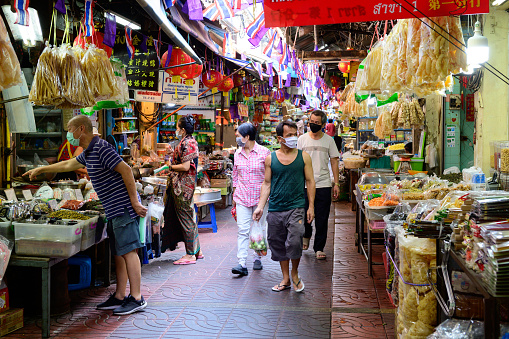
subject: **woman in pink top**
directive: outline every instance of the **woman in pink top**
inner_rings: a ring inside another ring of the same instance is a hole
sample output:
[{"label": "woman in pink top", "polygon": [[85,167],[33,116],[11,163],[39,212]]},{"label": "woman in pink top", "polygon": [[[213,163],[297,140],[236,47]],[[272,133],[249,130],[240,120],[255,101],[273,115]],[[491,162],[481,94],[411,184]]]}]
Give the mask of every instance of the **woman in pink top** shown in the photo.
[{"label": "woman in pink top", "polygon": [[[250,123],[244,123],[237,128],[236,135],[236,140],[239,147],[234,156],[233,179],[233,203],[236,208],[237,213],[238,235],[238,251],[237,255],[239,264],[232,269],[232,273],[242,276],[248,275],[246,263],[248,255],[249,239],[249,234],[252,221],[253,223],[252,215],[258,204],[260,197],[261,187],[265,177],[265,158],[270,155],[270,151],[266,148],[255,142],[257,131],[256,127]],[[255,254],[253,270],[260,270],[264,267],[261,262],[261,257]],[[265,209],[263,216],[260,222],[264,231],[266,231],[266,221],[267,209]]]},{"label": "woman in pink top", "polygon": [[333,122],[333,119],[329,119],[327,124],[326,125],[325,130],[326,128],[326,134],[327,134],[332,137],[334,137],[336,134],[336,128]]}]

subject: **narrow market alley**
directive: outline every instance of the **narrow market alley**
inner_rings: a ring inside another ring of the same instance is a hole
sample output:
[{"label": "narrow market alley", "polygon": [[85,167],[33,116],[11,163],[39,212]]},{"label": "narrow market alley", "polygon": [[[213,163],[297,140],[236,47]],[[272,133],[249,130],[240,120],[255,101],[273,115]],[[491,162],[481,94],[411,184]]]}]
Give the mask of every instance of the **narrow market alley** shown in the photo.
[{"label": "narrow market alley", "polygon": [[[278,293],[271,291],[271,287],[280,281],[280,267],[268,257],[264,261],[263,271],[252,271],[249,264],[249,276],[240,278],[232,275],[230,270],[236,263],[236,236],[237,226],[230,214],[229,209],[218,211],[217,216],[219,228],[215,234],[208,230],[200,230],[200,238],[205,258],[195,265],[177,266],[171,264],[181,256],[183,249],[167,253],[142,268],[142,292],[149,304],[146,311],[123,317],[111,316],[111,311],[95,311],[96,304],[104,300],[114,288],[92,288],[71,294],[72,302],[72,313],[51,319],[51,336],[57,338],[267,338],[393,338],[394,310],[385,293],[385,275],[383,266],[375,266],[373,279],[368,276],[366,260],[358,253],[354,242],[355,228],[355,216],[348,203],[336,203],[329,221],[329,240],[325,251],[330,257],[324,261],[317,261],[312,250],[305,251],[301,262],[300,273],[305,285],[305,293],[299,294],[289,290]],[[27,319],[25,326],[7,337],[12,338],[36,338],[41,336],[40,323]],[[377,252],[376,261],[381,261],[381,255]]]}]

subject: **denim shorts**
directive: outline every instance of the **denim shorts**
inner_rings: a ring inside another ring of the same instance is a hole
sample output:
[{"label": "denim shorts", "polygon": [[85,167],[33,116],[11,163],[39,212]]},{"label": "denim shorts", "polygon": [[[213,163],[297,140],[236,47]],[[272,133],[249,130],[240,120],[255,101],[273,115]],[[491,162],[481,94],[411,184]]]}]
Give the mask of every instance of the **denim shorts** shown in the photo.
[{"label": "denim shorts", "polygon": [[110,246],[112,255],[122,256],[136,249],[143,247],[140,240],[139,223],[139,217],[132,219],[127,209],[125,209],[123,215],[108,220],[107,228],[107,232],[110,239]]}]

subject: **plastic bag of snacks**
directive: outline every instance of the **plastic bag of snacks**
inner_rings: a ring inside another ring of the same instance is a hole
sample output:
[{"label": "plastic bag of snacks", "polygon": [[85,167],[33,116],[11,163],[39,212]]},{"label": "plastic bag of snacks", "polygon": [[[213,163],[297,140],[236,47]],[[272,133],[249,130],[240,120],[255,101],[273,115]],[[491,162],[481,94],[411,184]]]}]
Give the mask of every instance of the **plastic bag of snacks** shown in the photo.
[{"label": "plastic bag of snacks", "polygon": [[111,59],[110,61],[115,77],[114,76],[115,84],[115,90],[113,96],[108,100],[115,101],[117,104],[122,105],[129,102],[129,95],[126,75],[125,68],[123,64],[120,60],[116,59]]},{"label": "plastic bag of snacks", "polygon": [[385,42],[380,40],[372,49],[368,55],[362,62],[359,67],[358,73],[356,81],[356,91],[373,91],[380,90],[381,80],[381,75],[382,59]]},{"label": "plastic bag of snacks", "polygon": [[77,108],[93,106],[96,103],[90,87],[85,76],[84,76],[80,61],[80,50],[77,48],[72,48],[67,44],[63,44],[58,49],[60,79],[62,87],[62,96],[65,100],[61,105],[60,103],[59,108]]},{"label": "plastic bag of snacks", "polygon": [[264,256],[267,254],[267,242],[261,225],[259,221],[254,221],[251,226],[250,233],[250,241],[249,248],[253,249],[258,254]]},{"label": "plastic bag of snacks", "polygon": [[96,101],[109,100],[114,95],[118,95],[118,89],[116,89],[116,81],[112,66],[105,51],[96,47],[95,45],[90,45],[84,54],[81,60],[82,69],[88,81],[89,86]]},{"label": "plastic bag of snacks", "polygon": [[[448,54],[449,52],[449,72],[455,74],[459,73],[462,71],[466,71],[468,67],[467,64],[467,58],[465,45],[461,25],[461,21],[459,17],[452,16],[448,17],[447,16],[448,22],[449,33],[454,39],[450,38],[449,47]],[[455,38],[461,42],[461,44],[456,41]],[[456,46],[461,48],[454,47]],[[447,82],[446,85],[447,88]]]},{"label": "plastic bag of snacks", "polygon": [[59,72],[59,62],[57,54],[57,49],[54,47],[50,47],[46,42],[46,46],[39,58],[29,97],[29,101],[33,102],[36,105],[42,106],[47,105],[59,105],[64,102],[64,98],[62,98],[61,87],[62,89]]},{"label": "plastic bag of snacks", "polygon": [[0,235],[0,282],[2,281],[9,262],[13,247],[14,243],[6,238],[4,236]]},{"label": "plastic bag of snacks", "polygon": [[9,38],[3,19],[0,16],[0,91],[8,88],[14,85],[22,84],[21,71],[20,64],[14,50]]},{"label": "plastic bag of snacks", "polygon": [[410,19],[408,23],[407,37],[406,56],[407,67],[406,78],[406,83],[409,88],[415,87],[416,83],[415,75],[419,66],[419,50],[421,42],[421,36],[420,32],[421,22],[416,19]]},{"label": "plastic bag of snacks", "polygon": [[400,91],[401,85],[397,76],[397,70],[398,62],[394,62],[398,59],[398,53],[400,42],[401,37],[402,39],[401,29],[403,26],[400,21],[393,28],[386,40],[385,46],[383,50],[382,66],[381,71],[381,90],[384,91],[391,92],[391,93]]},{"label": "plastic bag of snacks", "polygon": [[355,88],[355,82],[350,82],[345,88],[341,94],[340,98],[338,99],[341,101],[346,102],[347,99],[350,92],[354,90]]},{"label": "plastic bag of snacks", "polygon": [[408,68],[407,59],[407,36],[409,24],[409,20],[404,19],[399,21],[398,23],[400,26],[400,36],[398,42],[397,56],[397,60],[396,73],[399,84],[402,89],[408,89],[407,80],[407,72]]}]

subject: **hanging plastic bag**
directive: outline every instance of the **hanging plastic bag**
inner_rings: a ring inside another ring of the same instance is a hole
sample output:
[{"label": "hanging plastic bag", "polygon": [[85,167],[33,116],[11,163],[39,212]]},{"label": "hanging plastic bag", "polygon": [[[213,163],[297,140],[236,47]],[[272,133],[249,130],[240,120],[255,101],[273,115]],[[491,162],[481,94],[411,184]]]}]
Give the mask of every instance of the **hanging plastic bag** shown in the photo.
[{"label": "hanging plastic bag", "polygon": [[14,50],[9,38],[3,19],[0,16],[0,91],[8,88],[22,83],[21,71],[20,64]]},{"label": "hanging plastic bag", "polygon": [[368,55],[362,62],[359,67],[356,83],[356,91],[373,91],[380,90],[381,84],[381,72],[383,52],[385,44],[385,41],[378,41],[372,49]]},{"label": "hanging plastic bag", "polygon": [[163,222],[164,206],[158,203],[154,202],[148,204],[148,213],[150,216],[152,233],[155,234],[159,234],[160,232],[161,226]]},{"label": "hanging plastic bag", "polygon": [[8,265],[14,244],[13,242],[1,235],[0,236],[0,282],[2,282],[4,275]]},{"label": "hanging plastic bag", "polygon": [[[116,88],[115,75],[111,64],[105,51],[96,47],[95,45],[90,45],[84,54],[81,60],[81,64],[83,72],[87,79],[93,95],[96,101],[109,100],[114,95],[118,94],[118,90]],[[80,47],[74,47],[79,51]]]},{"label": "hanging plastic bag", "polygon": [[237,221],[237,217],[236,206],[234,205],[231,210],[231,214],[232,216],[235,220],[236,221]]},{"label": "hanging plastic bag", "polygon": [[394,61],[398,59],[399,40],[400,42],[402,25],[399,21],[393,28],[390,33],[386,40],[385,46],[383,50],[383,54],[381,72],[381,91],[386,92],[393,93],[401,90],[401,86],[397,76],[397,69],[398,63]]},{"label": "hanging plastic bag", "polygon": [[267,253],[267,244],[263,230],[263,229],[259,221],[253,221],[251,225],[250,234],[250,243],[249,248],[253,249],[258,255],[265,256]]},{"label": "hanging plastic bag", "polygon": [[34,78],[29,96],[29,101],[33,102],[36,105],[42,106],[47,105],[59,105],[63,103],[64,99],[62,97],[60,76],[58,72],[58,62],[59,64],[56,48],[49,47],[47,42],[45,48],[39,57]]}]

